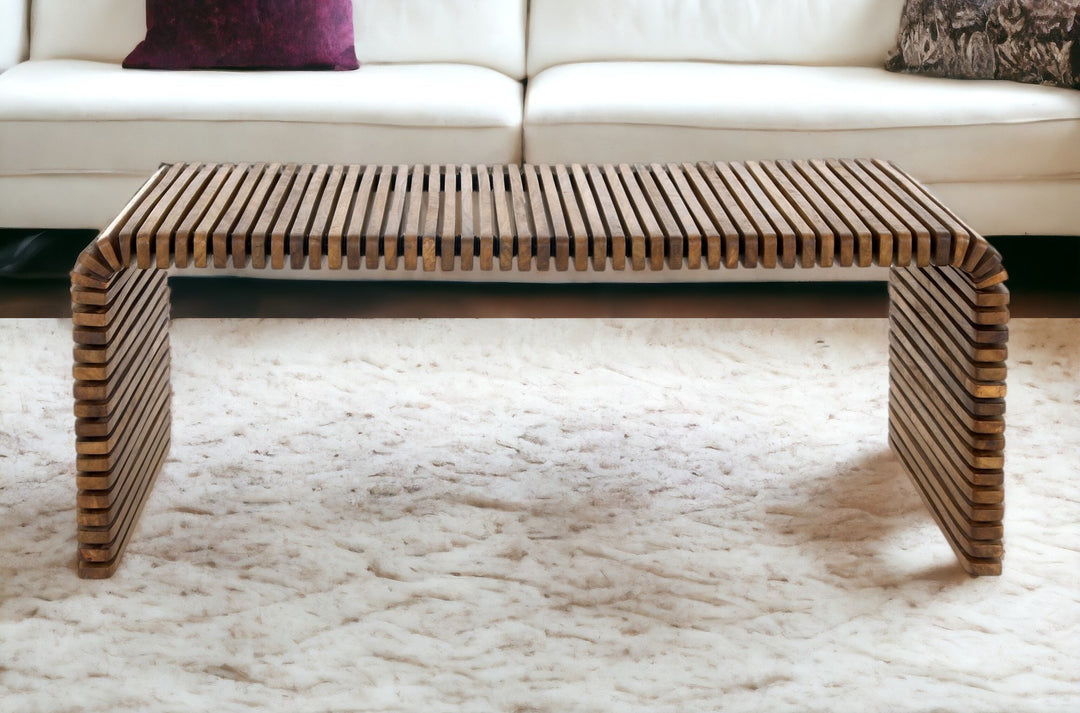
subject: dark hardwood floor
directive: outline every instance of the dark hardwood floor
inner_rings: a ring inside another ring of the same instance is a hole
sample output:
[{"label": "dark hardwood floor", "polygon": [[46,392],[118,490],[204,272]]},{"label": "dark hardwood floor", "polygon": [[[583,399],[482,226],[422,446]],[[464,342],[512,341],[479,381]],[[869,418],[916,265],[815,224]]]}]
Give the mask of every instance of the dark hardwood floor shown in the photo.
[{"label": "dark hardwood floor", "polygon": [[[179,277],[172,280],[174,317],[598,317],[881,317],[886,315],[887,300],[885,283],[746,283],[663,285],[532,285],[404,282],[362,282]],[[1015,237],[991,239],[1002,253],[1009,274],[1014,317],[1080,317],[1080,238]],[[37,317],[67,317],[70,313],[66,273],[79,249],[93,234],[66,235],[61,248],[35,253],[9,233],[7,239],[7,264],[0,260],[0,318]],[[1037,252],[1031,249],[1034,240],[1046,241]],[[4,252],[4,235],[0,235],[0,259]],[[1048,262],[1042,255],[1056,256]]]}]

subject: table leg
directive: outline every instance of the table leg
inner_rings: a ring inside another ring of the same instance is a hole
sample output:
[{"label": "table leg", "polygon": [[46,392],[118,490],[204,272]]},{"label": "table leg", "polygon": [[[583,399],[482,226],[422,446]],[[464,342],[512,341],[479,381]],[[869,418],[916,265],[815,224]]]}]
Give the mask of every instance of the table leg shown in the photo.
[{"label": "table leg", "polygon": [[981,287],[962,269],[949,266],[893,268],[890,273],[890,369],[889,438],[891,447],[915,483],[920,494],[966,570],[973,575],[1000,575],[1003,550],[1003,460],[1008,292],[1001,283]]},{"label": "table leg", "polygon": [[95,275],[78,266],[72,276],[76,437],[77,467],[78,572],[83,578],[104,578],[112,575],[169,450],[171,424],[170,404],[169,293],[166,270],[123,268],[109,276]]}]

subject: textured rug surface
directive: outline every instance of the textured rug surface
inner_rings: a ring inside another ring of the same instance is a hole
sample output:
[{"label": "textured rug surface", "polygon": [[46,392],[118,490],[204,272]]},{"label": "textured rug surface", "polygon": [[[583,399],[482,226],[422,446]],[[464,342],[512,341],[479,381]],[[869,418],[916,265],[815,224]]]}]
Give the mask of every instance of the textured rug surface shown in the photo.
[{"label": "textured rug surface", "polygon": [[110,581],[76,579],[69,324],[58,320],[0,321],[5,358],[0,366],[0,711],[650,711],[1080,711],[1080,320],[1013,321],[1009,368],[1005,574],[998,578],[968,578],[886,445],[887,326],[884,320],[177,321],[173,329],[174,426],[172,451],[119,571]]}]

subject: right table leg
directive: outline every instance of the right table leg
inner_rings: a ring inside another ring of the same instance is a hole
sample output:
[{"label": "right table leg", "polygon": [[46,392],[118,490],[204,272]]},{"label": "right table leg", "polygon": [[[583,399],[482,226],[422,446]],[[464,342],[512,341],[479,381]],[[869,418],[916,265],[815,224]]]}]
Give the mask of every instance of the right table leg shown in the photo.
[{"label": "right table leg", "polygon": [[976,575],[1000,575],[1003,550],[1003,477],[1005,392],[1008,292],[1002,283],[980,288],[964,270],[949,266],[893,268],[890,274],[890,367],[889,442],[967,572]]}]

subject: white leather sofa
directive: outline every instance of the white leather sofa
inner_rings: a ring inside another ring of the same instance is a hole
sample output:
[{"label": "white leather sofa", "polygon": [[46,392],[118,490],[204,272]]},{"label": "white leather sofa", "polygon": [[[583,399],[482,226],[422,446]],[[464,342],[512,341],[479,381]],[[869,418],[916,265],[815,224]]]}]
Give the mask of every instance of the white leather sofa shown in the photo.
[{"label": "white leather sofa", "polygon": [[355,39],[361,68],[354,72],[164,72],[121,69],[120,62],[145,34],[144,0],[0,0],[0,227],[96,228],[105,224],[158,163],[174,161],[276,161],[377,163],[646,162],[816,157],[881,157],[899,162],[984,234],[1080,234],[1080,92],[1007,82],[948,80],[888,73],[881,66],[895,40],[902,0],[358,0],[355,5]]}]

